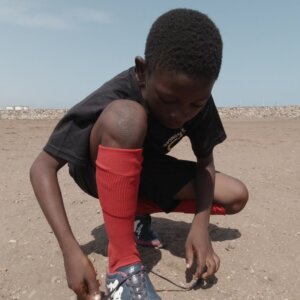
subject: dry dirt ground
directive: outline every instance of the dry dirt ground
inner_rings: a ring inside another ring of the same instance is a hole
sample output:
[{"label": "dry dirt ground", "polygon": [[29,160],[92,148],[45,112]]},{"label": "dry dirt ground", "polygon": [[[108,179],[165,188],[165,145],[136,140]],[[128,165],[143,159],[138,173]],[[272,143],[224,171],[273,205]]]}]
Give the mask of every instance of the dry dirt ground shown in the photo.
[{"label": "dry dirt ground", "polygon": [[[238,216],[212,216],[210,229],[215,250],[221,258],[221,267],[214,282],[196,290],[184,291],[150,272],[150,276],[162,299],[283,299],[295,300],[300,299],[300,203],[300,119],[223,120],[229,138],[215,149],[215,160],[217,169],[237,177],[246,183],[250,192],[249,204]],[[0,299],[20,299],[67,300],[76,299],[73,294],[67,287],[62,258],[57,242],[36,201],[29,182],[28,171],[32,162],[43,146],[57,121],[53,120],[0,120],[0,254]],[[98,202],[81,192],[69,177],[65,167],[59,175],[66,208],[74,232],[84,250],[88,254],[99,274],[100,279],[105,275],[107,239],[104,232],[103,221]],[[193,216],[182,214],[156,214],[153,218],[155,227],[165,244],[165,249],[141,249],[142,258],[147,268],[179,284],[186,285],[184,254],[185,237]],[[171,153],[175,156],[194,160],[187,140],[183,140]]]}]

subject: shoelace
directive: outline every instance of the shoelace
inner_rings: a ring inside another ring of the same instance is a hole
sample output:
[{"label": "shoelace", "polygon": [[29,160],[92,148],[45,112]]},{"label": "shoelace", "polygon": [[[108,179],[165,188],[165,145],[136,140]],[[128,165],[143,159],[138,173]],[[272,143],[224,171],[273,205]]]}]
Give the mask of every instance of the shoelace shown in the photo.
[{"label": "shoelace", "polygon": [[[189,291],[194,289],[199,286],[203,285],[204,281],[202,278],[200,278],[194,281],[190,286],[186,286],[180,285],[165,277],[151,270],[150,273],[151,273],[170,283],[175,286],[185,291]],[[146,272],[146,270],[140,269],[132,273],[128,274],[128,276],[123,279],[113,290],[106,295],[104,295],[103,300],[109,300],[113,293],[117,291],[122,284],[124,283],[133,276],[138,274],[141,272]]]},{"label": "shoelace", "polygon": [[[151,270],[150,273],[152,273],[157,276],[164,280],[181,289],[185,291],[189,291],[195,289],[195,288],[203,285],[204,281],[204,279],[200,278],[196,279],[190,286],[186,286],[180,285],[171,280],[166,277],[159,274]],[[160,290],[163,291],[165,290]],[[157,289],[156,291],[158,291]]]},{"label": "shoelace", "polygon": [[[145,272],[145,270],[141,269],[139,269],[134,272],[129,274],[127,274],[127,276],[123,278],[115,288],[106,295],[104,296],[103,300],[109,300],[110,298],[120,287],[122,285],[127,281],[128,281],[135,275],[141,275],[138,273]],[[144,298],[140,298],[138,299],[142,299]],[[140,290],[143,291],[143,289]]]}]

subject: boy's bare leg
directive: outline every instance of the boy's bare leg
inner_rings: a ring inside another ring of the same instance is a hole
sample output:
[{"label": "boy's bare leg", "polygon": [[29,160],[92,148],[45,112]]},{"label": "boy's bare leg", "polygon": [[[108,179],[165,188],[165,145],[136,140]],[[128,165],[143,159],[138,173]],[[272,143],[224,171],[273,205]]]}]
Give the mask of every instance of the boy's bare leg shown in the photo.
[{"label": "boy's bare leg", "polygon": [[139,181],[142,159],[142,149],[141,149],[147,128],[147,116],[143,107],[133,101],[123,100],[116,100],[105,109],[94,126],[91,134],[90,145],[91,153],[96,164],[96,180],[106,228],[109,240],[109,272],[115,272],[119,268],[140,261],[139,255],[134,241],[133,228],[134,216],[136,208]]},{"label": "boy's bare leg", "polygon": [[227,214],[234,214],[240,212],[246,205],[248,201],[249,195],[248,190],[244,183],[237,179],[226,174],[220,173],[216,173],[214,201],[224,206]]},{"label": "boy's bare leg", "polygon": [[[226,210],[226,214],[235,214],[239,212],[244,208],[247,203],[249,195],[247,188],[244,183],[237,179],[223,173],[217,172],[215,176],[214,203],[215,202],[222,205]],[[177,193],[176,198],[181,200],[190,199],[195,199],[194,181],[193,180],[186,185]]]},{"label": "boy's bare leg", "polygon": [[[248,191],[245,185],[240,180],[217,171],[215,179],[215,184],[214,199],[211,214],[215,215],[233,214],[240,212],[245,206],[248,200]],[[158,247],[162,246],[159,236],[151,227],[151,218],[149,214],[162,211],[158,205],[150,201],[141,201],[138,206],[137,213],[139,216],[137,219],[137,224],[135,228],[135,232],[137,243],[143,246]],[[180,191],[176,196],[177,199],[183,200],[174,211],[175,212],[193,213],[195,211],[196,203],[191,199],[195,199],[194,182],[192,181],[183,188]]]},{"label": "boy's bare leg", "polygon": [[147,114],[143,107],[134,101],[124,100],[116,100],[102,112],[91,133],[90,146],[92,160],[96,162],[96,180],[99,198],[101,204],[105,226],[109,241],[108,250],[108,272],[106,278],[106,285],[108,292],[112,294],[114,299],[145,299],[160,300],[144,268],[141,264],[140,256],[137,249],[133,233],[135,210],[136,212],[140,175],[142,164],[142,146],[147,130]]}]

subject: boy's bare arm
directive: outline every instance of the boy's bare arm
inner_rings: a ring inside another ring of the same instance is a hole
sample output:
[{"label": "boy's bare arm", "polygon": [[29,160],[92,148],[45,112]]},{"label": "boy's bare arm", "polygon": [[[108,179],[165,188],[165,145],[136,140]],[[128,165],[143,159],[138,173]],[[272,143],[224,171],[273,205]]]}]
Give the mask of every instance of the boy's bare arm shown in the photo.
[{"label": "boy's bare arm", "polygon": [[60,168],[64,166],[66,162],[57,160],[45,152],[41,152],[34,162],[30,170],[30,178],[37,199],[43,212],[47,219],[57,239],[63,254],[67,278],[69,287],[82,299],[89,299],[90,295],[98,293],[99,289],[99,283],[96,279],[96,273],[91,263],[82,251],[71,230],[67,217],[58,181],[57,174]]},{"label": "boy's bare arm", "polygon": [[[214,163],[213,154],[211,154],[204,158],[200,159],[198,158],[197,164],[196,185],[195,190],[196,188],[196,215],[200,212],[207,211],[211,206],[213,199],[214,195],[215,175],[215,168]],[[210,214],[208,213],[206,217],[207,226],[209,224],[209,218]]]},{"label": "boy's bare arm", "polygon": [[215,170],[213,158],[212,154],[207,157],[198,161],[197,168],[197,172],[195,184],[196,196],[196,212],[186,243],[187,263],[190,267],[193,260],[193,256],[196,255],[198,268],[197,268],[195,276],[200,277],[207,278],[214,274],[219,269],[220,260],[213,250],[208,232],[208,228],[210,216],[210,210],[214,195],[215,174]]},{"label": "boy's bare arm", "polygon": [[73,235],[67,218],[59,185],[57,175],[58,170],[65,165],[65,161],[59,161],[49,155],[45,152],[41,152],[34,162],[30,170],[30,178],[37,199],[41,207],[41,208],[56,236],[63,253],[73,247],[79,247]]}]

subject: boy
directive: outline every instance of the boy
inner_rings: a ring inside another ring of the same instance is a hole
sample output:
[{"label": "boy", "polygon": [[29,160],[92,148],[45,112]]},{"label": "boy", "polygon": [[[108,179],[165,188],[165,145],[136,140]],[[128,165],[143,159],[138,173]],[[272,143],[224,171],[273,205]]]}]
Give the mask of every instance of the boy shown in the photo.
[{"label": "boy", "polygon": [[[133,230],[135,215],[144,215],[159,211],[195,213],[185,245],[187,268],[191,267],[195,255],[197,262],[196,276],[206,278],[218,271],[220,260],[213,250],[208,231],[210,213],[233,214],[242,210],[248,199],[248,193],[244,184],[229,176],[215,171],[213,160],[213,147],[224,140],[226,136],[211,94],[214,83],[218,77],[222,58],[222,40],[218,29],[207,16],[197,11],[186,9],[174,9],[160,16],[151,27],[145,47],[145,58],[135,57],[135,66],[113,78],[69,111],[57,125],[48,142],[31,167],[31,181],[38,201],[57,238],[63,254],[68,283],[80,299],[98,299],[99,287],[94,268],[79,246],[72,233],[65,212],[57,178],[57,171],[68,162],[71,176],[85,192],[100,199],[105,225],[109,241],[108,252],[109,262],[105,285],[115,299],[159,299],[142,264],[136,245]],[[178,160],[165,154],[185,135],[190,138],[197,162]],[[151,231],[149,226],[145,229]]]}]

